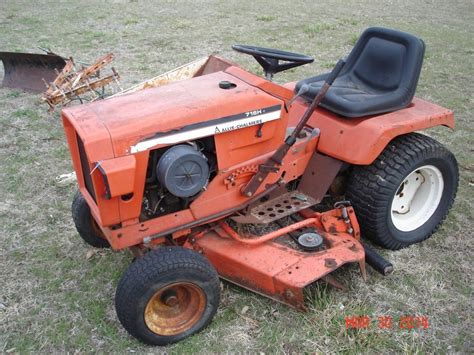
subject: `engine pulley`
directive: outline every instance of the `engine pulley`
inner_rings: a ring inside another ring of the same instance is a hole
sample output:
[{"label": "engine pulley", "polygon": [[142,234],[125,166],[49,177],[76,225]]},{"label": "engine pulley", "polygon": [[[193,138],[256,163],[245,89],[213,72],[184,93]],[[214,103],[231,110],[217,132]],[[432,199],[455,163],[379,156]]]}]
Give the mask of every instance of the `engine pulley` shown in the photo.
[{"label": "engine pulley", "polygon": [[169,149],[163,154],[159,160],[156,168],[158,181],[172,194],[178,197],[190,197],[196,194],[200,191],[207,185],[209,177],[209,168],[207,159],[204,154],[200,153],[193,147],[189,145],[177,145]]}]

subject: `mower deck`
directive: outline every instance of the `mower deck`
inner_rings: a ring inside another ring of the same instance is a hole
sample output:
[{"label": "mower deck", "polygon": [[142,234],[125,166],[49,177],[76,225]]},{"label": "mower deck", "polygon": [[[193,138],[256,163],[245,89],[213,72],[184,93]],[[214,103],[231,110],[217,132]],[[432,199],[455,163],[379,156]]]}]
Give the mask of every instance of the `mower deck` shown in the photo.
[{"label": "mower deck", "polygon": [[[355,262],[359,263],[363,277],[365,278],[365,255],[363,246],[353,235],[343,230],[348,227],[339,214],[340,208],[325,213],[314,213],[299,222],[263,236],[239,236],[226,222],[221,222],[212,229],[197,235],[190,240],[190,247],[203,253],[212,263],[222,278],[240,286],[288,305],[297,309],[306,310],[303,291],[305,287],[322,278],[329,283],[337,287],[342,287],[339,283],[327,275],[346,263]],[[310,252],[291,247],[289,234],[297,230],[301,230],[303,223],[305,228],[313,228],[324,240],[323,246],[319,250]],[[326,227],[332,231],[327,232]]]}]

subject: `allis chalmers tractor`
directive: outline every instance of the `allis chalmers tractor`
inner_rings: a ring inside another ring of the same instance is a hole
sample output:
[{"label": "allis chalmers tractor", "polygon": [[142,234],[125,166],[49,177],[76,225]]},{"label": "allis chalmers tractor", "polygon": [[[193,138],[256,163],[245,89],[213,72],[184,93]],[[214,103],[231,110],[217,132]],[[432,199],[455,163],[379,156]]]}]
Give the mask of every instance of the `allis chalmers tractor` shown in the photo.
[{"label": "allis chalmers tractor", "polygon": [[62,118],[79,186],[72,205],[73,220],[81,237],[93,247],[129,248],[136,257],[118,284],[115,301],[118,318],[128,332],[145,343],[159,345],[173,343],[199,331],[209,324],[218,307],[220,290],[219,277],[300,310],[306,310],[302,289],[320,279],[338,287],[343,287],[330,273],[347,263],[357,263],[365,280],[366,262],[385,275],[392,270],[391,264],[361,242],[361,235],[388,249],[395,250],[429,239],[446,217],[455,197],[458,183],[458,169],[455,157],[440,143],[415,131],[439,125],[454,127],[453,112],[414,96],[425,50],[423,41],[409,34],[382,28],[369,28],[364,32],[347,58],[340,61],[331,72],[281,86],[271,81],[274,73],[312,62],[312,57],[278,50],[240,45],[233,46],[236,51],[253,56],[265,70],[265,80],[226,60],[211,56],[197,68],[195,64],[167,73],[148,88],[90,104],[63,109]]}]

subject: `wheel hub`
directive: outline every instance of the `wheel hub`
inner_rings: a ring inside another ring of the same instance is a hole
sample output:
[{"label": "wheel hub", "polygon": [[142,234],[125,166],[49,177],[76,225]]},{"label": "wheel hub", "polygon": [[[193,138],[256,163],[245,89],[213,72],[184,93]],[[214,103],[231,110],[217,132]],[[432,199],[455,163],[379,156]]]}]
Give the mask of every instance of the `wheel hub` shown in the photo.
[{"label": "wheel hub", "polygon": [[407,232],[414,230],[426,223],[436,210],[440,202],[444,188],[444,181],[441,171],[436,167],[432,165],[425,165],[413,171],[407,175],[397,190],[391,204],[391,216],[392,222],[396,228],[402,231]]},{"label": "wheel hub", "polygon": [[417,170],[409,175],[404,181],[399,188],[395,197],[393,201],[392,210],[399,214],[404,214],[409,212],[412,201],[415,195],[419,188],[425,181],[424,177],[419,170]]},{"label": "wheel hub", "polygon": [[204,291],[198,286],[192,283],[186,282],[178,282],[166,286],[159,290],[150,298],[145,309],[144,317],[147,327],[153,332],[160,335],[175,335],[183,332],[194,326],[201,318],[205,310],[206,302],[206,297]]},{"label": "wheel hub", "polygon": [[163,303],[171,307],[172,307],[176,306],[179,302],[179,300],[175,292],[171,291],[167,293],[165,293],[162,297],[162,299]]}]

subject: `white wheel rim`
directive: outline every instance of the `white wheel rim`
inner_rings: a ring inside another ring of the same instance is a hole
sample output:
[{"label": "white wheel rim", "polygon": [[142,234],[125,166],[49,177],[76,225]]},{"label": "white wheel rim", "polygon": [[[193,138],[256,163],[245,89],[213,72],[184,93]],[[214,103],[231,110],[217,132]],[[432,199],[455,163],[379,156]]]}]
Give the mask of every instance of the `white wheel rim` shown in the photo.
[{"label": "white wheel rim", "polygon": [[406,176],[398,188],[393,198],[391,206],[391,217],[393,225],[399,230],[406,232],[412,231],[420,227],[427,222],[434,213],[438,207],[444,190],[444,182],[443,177],[439,169],[432,165],[426,165],[416,169]]}]

